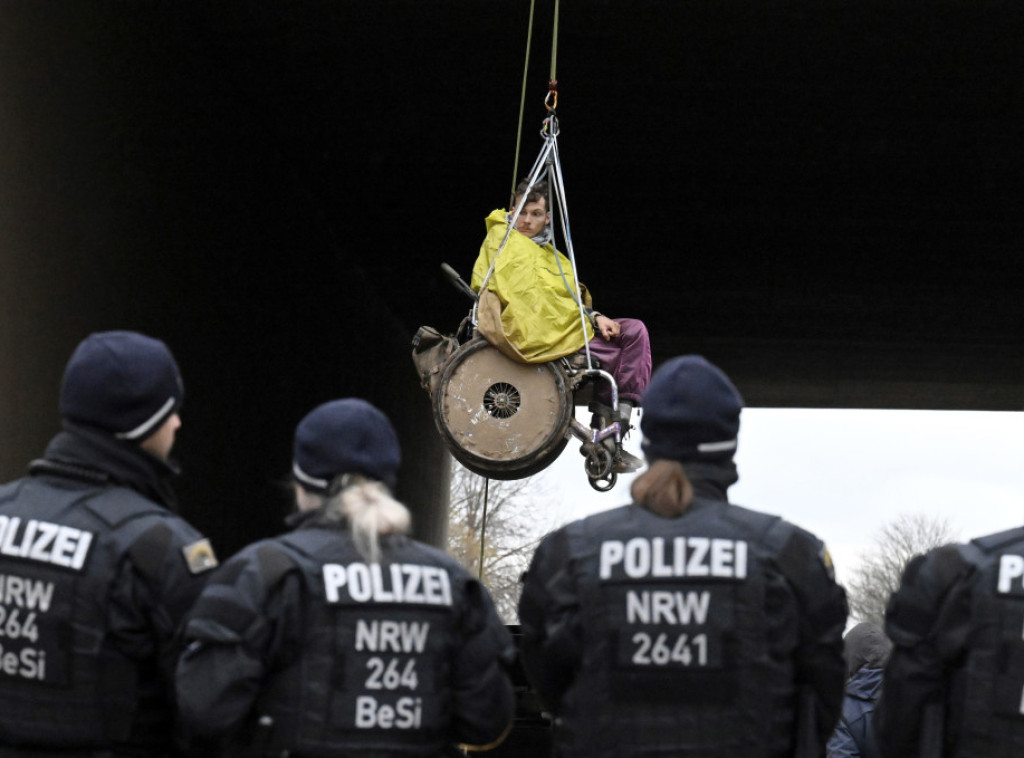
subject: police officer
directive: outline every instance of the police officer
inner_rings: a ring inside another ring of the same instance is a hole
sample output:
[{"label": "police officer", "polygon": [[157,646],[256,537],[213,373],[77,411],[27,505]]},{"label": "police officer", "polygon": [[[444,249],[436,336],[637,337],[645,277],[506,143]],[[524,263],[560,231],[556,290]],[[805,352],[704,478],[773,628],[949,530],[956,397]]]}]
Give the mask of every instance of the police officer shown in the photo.
[{"label": "police officer", "polygon": [[229,749],[252,755],[341,756],[346,755],[435,756],[459,742],[481,747],[500,740],[512,720],[513,694],[506,670],[514,654],[511,636],[498,618],[486,589],[445,553],[408,538],[410,512],[390,496],[399,464],[399,445],[385,414],[363,400],[349,398],[325,403],[308,414],[295,429],[293,475],[299,511],[290,519],[293,532],[248,546],[216,571],[186,624],[186,648],[177,670],[178,697],[185,721],[198,739],[220,739]]},{"label": "police officer", "polygon": [[650,466],[632,485],[633,504],[590,516],[558,529],[542,541],[527,572],[519,608],[522,634],[522,661],[528,678],[555,719],[556,753],[565,758],[664,754],[692,758],[774,758],[822,755],[842,704],[845,670],[842,637],[847,611],[844,592],[834,581],[828,554],[817,537],[781,519],[729,504],[726,492],[738,478],[734,461],[742,399],[727,377],[701,356],[673,358],[656,371],[643,399],[642,446]]},{"label": "police officer", "polygon": [[884,674],[882,695],[874,714],[877,741],[885,758],[971,758],[996,758],[1024,756],[1024,526],[979,538],[966,544],[941,546],[911,560],[904,571],[901,585],[890,601],[886,611],[886,633],[895,645]]},{"label": "police officer", "polygon": [[207,540],[176,514],[169,480],[178,470],[168,458],[178,428],[183,386],[178,366],[164,342],[137,333],[118,331],[92,334],[77,347],[66,367],[59,399],[64,429],[50,442],[43,458],[30,463],[28,476],[0,488],[0,756],[162,756],[174,754],[173,672],[178,650],[174,633],[197,595],[216,560]]}]

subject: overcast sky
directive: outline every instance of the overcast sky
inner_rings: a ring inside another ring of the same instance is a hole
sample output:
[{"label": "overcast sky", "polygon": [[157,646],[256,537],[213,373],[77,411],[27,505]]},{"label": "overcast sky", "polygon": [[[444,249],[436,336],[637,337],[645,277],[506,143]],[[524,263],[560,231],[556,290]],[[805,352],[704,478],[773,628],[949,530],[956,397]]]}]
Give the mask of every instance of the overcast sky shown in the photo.
[{"label": "overcast sky", "polygon": [[[1024,524],[1024,413],[789,409],[745,409],[742,413],[737,462],[741,479],[730,491],[731,502],[781,516],[817,534],[826,543],[834,558],[840,582],[872,542],[880,527],[902,514],[920,513],[947,519],[954,532],[964,539]],[[572,440],[558,460],[533,480],[548,493],[545,501],[557,503],[545,528],[628,502],[631,476],[623,476],[609,493],[598,493],[588,485],[577,443]],[[635,428],[625,446],[639,455],[640,432]]]}]

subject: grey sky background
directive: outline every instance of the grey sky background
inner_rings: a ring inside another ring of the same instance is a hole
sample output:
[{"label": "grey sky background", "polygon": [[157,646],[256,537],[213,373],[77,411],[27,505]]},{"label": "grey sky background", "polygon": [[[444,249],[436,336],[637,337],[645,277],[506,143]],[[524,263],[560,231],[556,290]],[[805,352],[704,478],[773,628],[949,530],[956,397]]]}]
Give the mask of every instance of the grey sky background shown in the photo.
[{"label": "grey sky background", "polygon": [[[960,540],[1024,524],[1024,412],[1011,412],[778,409],[747,408],[742,412],[737,462],[741,479],[730,491],[731,502],[781,516],[815,533],[828,544],[840,583],[872,543],[880,527],[902,514],[918,513],[946,519]],[[554,465],[532,479],[545,491],[544,502],[554,504],[537,524],[544,531],[588,514],[628,503],[631,476],[623,476],[609,493],[595,492],[587,481],[577,443],[572,440]],[[626,448],[639,455],[640,436],[638,427],[626,441]]]}]

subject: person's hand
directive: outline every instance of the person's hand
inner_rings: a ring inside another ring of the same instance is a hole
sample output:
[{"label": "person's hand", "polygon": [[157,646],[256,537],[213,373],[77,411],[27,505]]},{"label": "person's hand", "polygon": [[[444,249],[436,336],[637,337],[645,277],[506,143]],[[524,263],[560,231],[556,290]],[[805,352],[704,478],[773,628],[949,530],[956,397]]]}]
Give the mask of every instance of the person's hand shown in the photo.
[{"label": "person's hand", "polygon": [[611,340],[617,338],[620,333],[620,327],[619,323],[603,315],[598,315],[595,320],[598,332],[605,340]]}]

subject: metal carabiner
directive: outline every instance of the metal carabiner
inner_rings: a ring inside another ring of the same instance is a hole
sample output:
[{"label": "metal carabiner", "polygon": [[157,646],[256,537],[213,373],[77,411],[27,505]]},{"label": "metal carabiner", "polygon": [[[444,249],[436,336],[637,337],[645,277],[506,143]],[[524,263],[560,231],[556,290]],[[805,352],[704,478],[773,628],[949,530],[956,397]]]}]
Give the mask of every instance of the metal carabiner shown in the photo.
[{"label": "metal carabiner", "polygon": [[551,89],[545,97],[544,103],[545,107],[549,112],[554,113],[558,103],[558,93],[556,89]]},{"label": "metal carabiner", "polygon": [[541,136],[547,139],[557,138],[559,132],[558,121],[553,110],[550,115],[542,121],[542,128],[540,132]]}]

